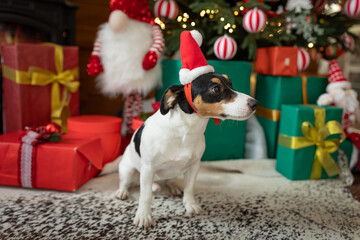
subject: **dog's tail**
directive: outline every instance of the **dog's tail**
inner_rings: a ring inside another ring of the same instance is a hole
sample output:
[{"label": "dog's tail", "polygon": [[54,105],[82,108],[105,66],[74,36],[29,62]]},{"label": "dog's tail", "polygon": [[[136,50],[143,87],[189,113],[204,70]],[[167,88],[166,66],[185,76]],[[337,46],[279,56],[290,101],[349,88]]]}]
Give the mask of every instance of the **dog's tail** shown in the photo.
[{"label": "dog's tail", "polygon": [[120,162],[122,158],[122,155],[120,156],[116,159],[115,160],[104,165],[103,169],[102,170],[98,175],[99,176],[101,176],[109,174],[118,172],[118,167]]}]

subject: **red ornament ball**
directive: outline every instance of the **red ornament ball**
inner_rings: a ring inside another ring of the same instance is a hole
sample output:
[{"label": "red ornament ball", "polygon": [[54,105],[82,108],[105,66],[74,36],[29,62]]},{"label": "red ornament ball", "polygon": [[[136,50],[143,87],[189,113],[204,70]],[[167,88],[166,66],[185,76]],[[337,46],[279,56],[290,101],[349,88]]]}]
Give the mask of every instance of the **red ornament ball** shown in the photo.
[{"label": "red ornament ball", "polygon": [[45,127],[45,133],[48,134],[57,133],[61,133],[61,126],[59,124],[53,123],[48,123]]},{"label": "red ornament ball", "polygon": [[178,15],[178,7],[177,3],[173,0],[158,0],[154,5],[153,11],[155,16],[160,18],[164,18],[174,20]]},{"label": "red ornament ball", "polygon": [[341,44],[339,43],[333,43],[335,44],[330,44],[330,45],[326,47],[324,54],[324,58],[328,60],[332,60],[337,58],[343,54],[344,50]]},{"label": "red ornament ball", "polygon": [[360,16],[360,0],[347,0],[344,6],[344,11],[346,15],[352,18],[355,18]]},{"label": "red ornament ball", "polygon": [[310,56],[306,49],[302,48],[299,48],[298,51],[297,59],[298,69],[299,72],[306,70],[310,63]]},{"label": "red ornament ball", "polygon": [[312,1],[313,5],[313,9],[312,9],[315,14],[319,14],[323,12],[325,8],[326,0],[314,0]]},{"label": "red ornament ball", "polygon": [[237,46],[236,42],[233,38],[226,35],[223,36],[217,39],[214,45],[214,52],[217,58],[223,60],[227,60],[232,59],[235,55],[237,51]]},{"label": "red ornament ball", "polygon": [[265,28],[267,19],[265,13],[261,10],[256,8],[251,10],[246,13],[243,19],[243,25],[246,31],[252,33],[259,32]]},{"label": "red ornament ball", "polygon": [[155,51],[149,51],[146,55],[143,60],[143,69],[145,70],[149,70],[153,68],[153,66],[154,68],[157,62],[158,56]]}]

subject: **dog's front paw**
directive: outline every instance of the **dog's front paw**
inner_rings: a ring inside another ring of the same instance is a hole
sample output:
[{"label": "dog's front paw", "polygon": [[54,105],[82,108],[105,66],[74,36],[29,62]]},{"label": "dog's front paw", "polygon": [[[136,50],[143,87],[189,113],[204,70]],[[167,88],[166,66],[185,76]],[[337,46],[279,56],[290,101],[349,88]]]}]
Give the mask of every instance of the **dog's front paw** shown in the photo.
[{"label": "dog's front paw", "polygon": [[129,194],[128,189],[126,188],[120,188],[120,190],[119,188],[115,194],[115,197],[118,199],[124,200],[128,198]]},{"label": "dog's front paw", "polygon": [[199,205],[194,202],[184,202],[184,205],[186,209],[187,213],[192,214],[200,214],[202,213],[202,209],[201,209],[200,205]]},{"label": "dog's front paw", "polygon": [[135,217],[134,222],[134,224],[138,227],[146,229],[150,227],[151,227],[152,223],[151,212],[146,211],[142,211],[138,210]]}]

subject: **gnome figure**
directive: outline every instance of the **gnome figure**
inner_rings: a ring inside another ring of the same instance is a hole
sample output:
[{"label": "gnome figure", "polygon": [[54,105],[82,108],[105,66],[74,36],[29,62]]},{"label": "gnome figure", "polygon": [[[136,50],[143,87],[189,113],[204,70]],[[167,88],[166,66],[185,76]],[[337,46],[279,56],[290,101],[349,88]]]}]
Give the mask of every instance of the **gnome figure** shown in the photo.
[{"label": "gnome figure", "polygon": [[359,102],[357,98],[357,92],[351,88],[351,83],[346,80],[340,67],[338,63],[334,60],[331,60],[329,67],[329,72],[328,85],[326,89],[327,93],[322,94],[317,101],[317,105],[329,105],[341,108],[343,109],[343,114],[342,125],[347,136],[351,140],[355,146],[353,151],[353,155],[351,161],[351,165],[355,164],[358,158],[358,150],[360,147],[360,132],[359,128],[360,122],[360,111]]},{"label": "gnome figure", "polygon": [[96,76],[97,85],[103,94],[112,97],[122,94],[125,98],[124,109],[124,118],[126,123],[127,135],[132,133],[132,117],[142,111],[142,99],[153,89],[161,84],[161,67],[158,60],[164,46],[164,40],[161,30],[158,25],[154,23],[149,8],[148,0],[110,0],[110,14],[108,22],[101,25],[97,34],[96,40],[87,67],[88,74],[92,76]]}]

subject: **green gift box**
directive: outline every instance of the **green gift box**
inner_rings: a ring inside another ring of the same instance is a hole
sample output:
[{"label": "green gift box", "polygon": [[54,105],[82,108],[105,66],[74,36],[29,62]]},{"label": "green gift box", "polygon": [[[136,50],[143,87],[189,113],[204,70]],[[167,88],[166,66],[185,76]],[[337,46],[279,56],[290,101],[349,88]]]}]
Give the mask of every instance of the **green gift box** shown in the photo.
[{"label": "green gift box", "polygon": [[326,87],[328,82],[327,77],[311,76],[302,76],[290,77],[278,76],[262,75],[258,74],[256,78],[256,84],[255,97],[259,102],[259,106],[256,112],[257,118],[262,127],[263,127],[266,139],[269,158],[276,158],[276,153],[277,141],[281,111],[281,104],[315,104],[319,96],[326,91]]},{"label": "green gift box", "polygon": [[339,172],[337,165],[337,158],[340,142],[344,141],[346,137],[343,131],[340,123],[342,118],[342,109],[333,107],[321,107],[313,105],[283,105],[281,109],[281,117],[278,142],[277,151],[277,159],[276,170],[289,179],[296,180],[327,178],[336,176]]},{"label": "green gift box", "polygon": [[[213,121],[209,121],[205,133],[206,148],[202,160],[207,161],[231,159],[239,159],[244,157],[245,144],[246,138],[246,121],[241,121],[228,120],[222,121],[219,125],[215,125]],[[250,94],[250,77],[252,69],[251,63],[239,61],[227,61],[207,60],[208,64],[214,67],[217,73],[226,74],[232,81],[234,89],[245,94]],[[165,60],[162,62],[163,74],[163,87],[156,92],[156,99],[159,101],[168,87],[172,85],[180,85],[179,76],[179,72],[182,66],[181,61],[179,60]]]}]

